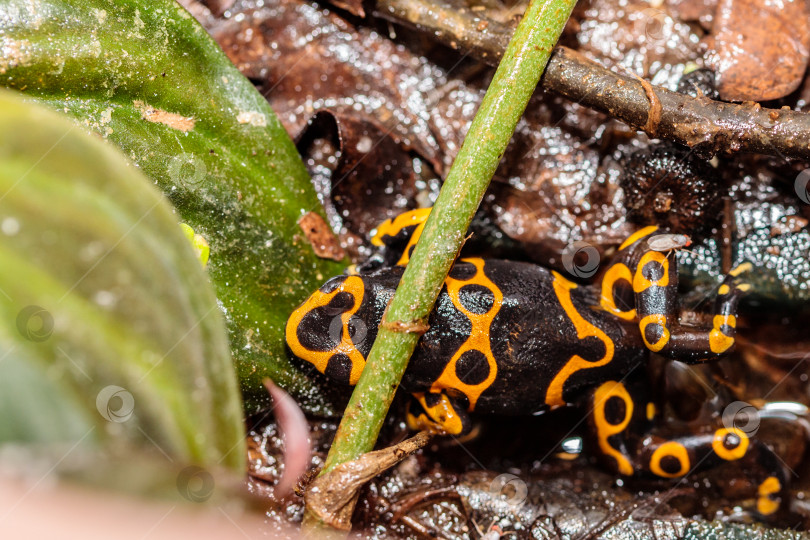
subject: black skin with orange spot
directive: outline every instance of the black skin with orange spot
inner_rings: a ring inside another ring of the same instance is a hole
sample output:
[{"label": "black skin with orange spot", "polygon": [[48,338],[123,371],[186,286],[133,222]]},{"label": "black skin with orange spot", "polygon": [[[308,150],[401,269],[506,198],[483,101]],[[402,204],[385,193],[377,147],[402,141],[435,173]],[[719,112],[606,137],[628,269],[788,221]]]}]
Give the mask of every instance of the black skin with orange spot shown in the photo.
[{"label": "black skin with orange spot", "polygon": [[[536,265],[502,260],[461,259],[452,269],[403,378],[401,388],[415,397],[408,419],[413,428],[431,427],[455,435],[463,435],[472,427],[467,413],[528,414],[568,404],[583,406],[589,413],[595,445],[607,466],[624,475],[647,474],[667,478],[679,477],[696,467],[700,469],[739,459],[756,487],[767,481],[760,508],[773,509],[773,485],[785,486],[785,474],[766,445],[748,438],[742,452],[727,451],[713,439],[720,430],[666,437],[650,436],[656,424],[649,416],[651,398],[644,383],[645,366],[651,351],[692,364],[724,356],[733,348],[737,303],[747,287],[742,281],[745,268],[736,269],[726,279],[716,302],[712,328],[684,327],[679,323],[677,250],[655,251],[647,242],[655,237],[658,245],[670,245],[673,240],[651,226],[632,236],[620,249],[600,283],[590,286],[575,284],[558,273]],[[329,299],[329,312],[317,292],[292,315],[298,327],[287,329],[288,343],[292,353],[307,362],[310,345],[316,344],[319,351],[335,350],[345,331],[353,332],[350,323],[342,324],[341,314],[351,310],[366,328],[350,343],[366,358],[387,305],[405,269],[391,264],[400,254],[383,251],[375,263],[362,266],[354,278],[363,281],[362,297],[349,301]],[[335,354],[324,371],[341,382],[348,382],[346,355]],[[402,246],[414,228],[412,221],[407,230],[392,231],[378,243]],[[326,283],[320,291],[331,293],[352,277],[339,276]],[[737,432],[723,437],[734,443]]]},{"label": "black skin with orange spot", "polygon": [[[489,340],[497,362],[498,372],[496,379],[480,396],[474,409],[478,413],[505,414],[522,414],[546,409],[545,396],[552,374],[556,374],[574,353],[588,359],[597,359],[604,355],[605,345],[596,338],[579,340],[572,324],[561,307],[552,300],[554,293],[551,289],[552,275],[547,269],[530,264],[488,259],[484,267],[485,276],[499,285],[503,298],[502,306],[492,322],[489,335],[504,336],[498,340]],[[456,308],[445,289],[441,293],[428,322],[430,328],[422,337],[402,381],[401,388],[412,393],[429,391],[456,350],[472,331],[471,321]],[[644,358],[644,346],[636,332],[628,332],[616,318],[604,319],[602,313],[592,310],[584,310],[584,318],[601,327],[618,345],[617,350],[622,352],[609,365],[584,371],[567,381],[564,393],[565,401],[573,403],[584,397],[595,384],[630,369]],[[385,283],[397,283],[404,269],[400,267],[379,269],[361,277],[372,287]],[[476,287],[462,291],[462,295],[470,297],[469,304],[486,303],[492,296],[486,289]],[[592,291],[578,287],[572,295],[575,302],[585,304],[593,301]],[[459,261],[454,269],[460,274],[473,266],[469,263]],[[383,313],[375,311],[376,319],[366,322],[371,326],[379,324]],[[361,351],[367,356],[371,343],[367,339]],[[479,362],[470,366],[483,372]],[[547,339],[549,334],[557,336],[554,340]],[[392,288],[385,297],[394,294]]]}]

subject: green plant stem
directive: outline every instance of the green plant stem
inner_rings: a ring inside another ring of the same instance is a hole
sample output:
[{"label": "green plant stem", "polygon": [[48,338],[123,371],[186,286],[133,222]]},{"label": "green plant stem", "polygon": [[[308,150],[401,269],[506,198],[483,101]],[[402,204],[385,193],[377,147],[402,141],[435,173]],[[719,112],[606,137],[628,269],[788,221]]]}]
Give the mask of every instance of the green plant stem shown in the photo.
[{"label": "green plant stem", "polygon": [[548,61],[553,48],[577,0],[533,0],[528,7],[506,50],[456,159],[453,164],[382,323],[363,372],[349,402],[326,461],[324,473],[373,449],[379,432],[408,362],[421,335],[416,329],[426,323],[444,282],[463,244],[465,233]]}]

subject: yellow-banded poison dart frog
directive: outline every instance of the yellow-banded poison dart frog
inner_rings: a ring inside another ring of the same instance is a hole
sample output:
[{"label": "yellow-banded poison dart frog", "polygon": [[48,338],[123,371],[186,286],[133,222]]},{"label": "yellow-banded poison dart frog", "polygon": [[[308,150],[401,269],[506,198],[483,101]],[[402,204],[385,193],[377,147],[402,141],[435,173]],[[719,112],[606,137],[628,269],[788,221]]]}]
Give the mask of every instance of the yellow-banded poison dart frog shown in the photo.
[{"label": "yellow-banded poison dart frog", "polygon": [[[710,328],[685,327],[679,323],[677,250],[689,244],[688,236],[663,233],[650,226],[631,235],[620,247],[597,286],[578,285],[557,272],[533,264],[463,257],[451,270],[400,386],[413,396],[407,419],[411,428],[437,428],[451,435],[463,435],[471,429],[468,413],[526,414],[575,403],[588,411],[593,441],[605,463],[620,475],[649,474],[664,478],[675,478],[725,462],[740,462],[753,488],[758,513],[765,515],[775,512],[785,484],[785,472],[770,448],[739,429],[717,426],[704,432],[662,437],[654,430],[656,409],[643,376],[650,351],[692,364],[722,357],[732,349],[735,340],[737,303],[749,287],[742,279],[750,264],[733,269],[719,288]],[[358,381],[388,303],[394,293],[429,210],[419,210],[380,225],[373,243],[401,248],[359,268],[355,274],[331,278],[292,313],[285,328],[289,351],[334,380],[353,386]]]}]

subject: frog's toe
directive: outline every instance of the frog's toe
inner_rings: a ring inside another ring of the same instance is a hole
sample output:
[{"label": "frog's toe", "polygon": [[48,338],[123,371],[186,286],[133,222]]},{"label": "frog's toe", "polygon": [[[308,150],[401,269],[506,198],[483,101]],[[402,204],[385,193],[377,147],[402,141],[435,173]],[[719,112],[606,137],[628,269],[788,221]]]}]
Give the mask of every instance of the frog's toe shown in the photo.
[{"label": "frog's toe", "polygon": [[471,427],[470,419],[466,412],[457,401],[450,398],[444,393],[429,392],[425,393],[414,393],[407,414],[407,423],[409,428],[415,430],[427,429],[435,432],[453,435],[462,435],[468,433]]}]

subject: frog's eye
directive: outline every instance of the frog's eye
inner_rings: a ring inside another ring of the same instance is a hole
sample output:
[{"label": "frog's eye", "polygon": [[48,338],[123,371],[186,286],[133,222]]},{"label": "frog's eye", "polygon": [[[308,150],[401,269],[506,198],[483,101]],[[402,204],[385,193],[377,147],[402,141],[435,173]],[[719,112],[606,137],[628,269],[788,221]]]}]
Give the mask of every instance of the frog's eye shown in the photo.
[{"label": "frog's eye", "polygon": [[691,240],[689,236],[682,234],[661,234],[651,237],[648,241],[648,246],[650,250],[661,252],[682,248],[691,245]]}]

